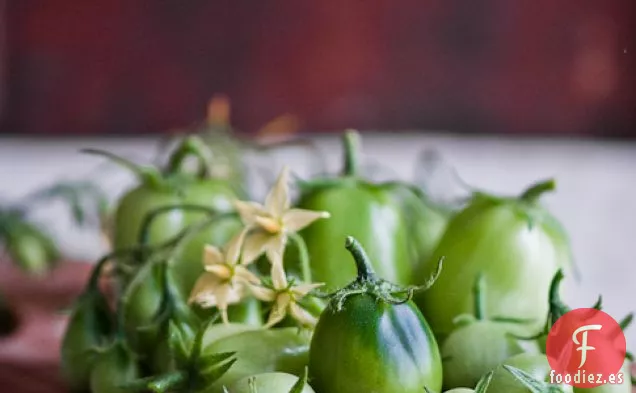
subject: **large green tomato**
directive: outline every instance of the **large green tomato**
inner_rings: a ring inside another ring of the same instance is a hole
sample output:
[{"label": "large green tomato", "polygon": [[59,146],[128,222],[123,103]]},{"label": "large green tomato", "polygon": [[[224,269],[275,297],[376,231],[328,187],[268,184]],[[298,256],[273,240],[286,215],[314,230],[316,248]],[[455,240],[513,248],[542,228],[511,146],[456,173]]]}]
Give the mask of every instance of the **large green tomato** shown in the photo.
[{"label": "large green tomato", "polygon": [[423,316],[412,301],[393,301],[385,289],[391,286],[388,282],[378,279],[373,272],[370,262],[359,243],[350,237],[347,241],[347,247],[354,256],[358,270],[358,278],[348,286],[336,293],[320,317],[312,338],[309,365],[310,382],[316,393],[354,393],[363,392],[386,393],[421,393],[424,386],[436,392],[442,388],[442,371],[440,355],[437,344]]},{"label": "large green tomato", "polygon": [[[413,270],[420,260],[432,252],[432,245],[436,243],[445,224],[446,218],[433,212],[434,208],[412,192],[410,186],[399,182],[374,183],[364,179],[359,173],[357,159],[358,134],[349,131],[344,134],[345,162],[342,176],[319,178],[299,183],[301,194],[296,206],[305,209],[330,212],[330,219],[320,220],[302,230],[300,234],[306,243],[311,263],[313,281],[326,283],[325,290],[334,290],[347,284],[356,277],[354,265],[340,263],[350,257],[344,248],[331,246],[340,243],[348,236],[354,236],[366,250],[379,277],[400,285],[410,284],[413,280]],[[287,257],[293,267],[296,252],[292,244]]]},{"label": "large green tomato", "polygon": [[502,198],[477,194],[469,205],[452,219],[427,266],[417,276],[429,277],[431,271],[440,259],[444,259],[443,269],[438,279],[430,289],[416,296],[416,301],[438,337],[446,336],[453,328],[453,320],[456,316],[473,312],[471,289],[477,275],[483,274],[489,293],[486,310],[487,315],[529,320],[526,324],[508,324],[509,330],[520,336],[531,336],[544,327],[548,310],[548,292],[551,281],[558,269],[570,267],[571,257],[567,237],[554,217],[539,205],[538,199],[541,194],[554,186],[553,182],[545,182],[532,187],[518,198]]}]

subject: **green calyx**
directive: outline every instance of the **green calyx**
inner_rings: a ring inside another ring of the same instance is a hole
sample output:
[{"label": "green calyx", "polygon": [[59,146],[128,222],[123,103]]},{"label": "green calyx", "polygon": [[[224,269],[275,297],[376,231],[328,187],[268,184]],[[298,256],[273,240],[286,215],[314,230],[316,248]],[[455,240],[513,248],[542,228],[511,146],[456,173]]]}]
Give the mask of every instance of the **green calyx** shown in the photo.
[{"label": "green calyx", "polygon": [[174,392],[205,391],[230,369],[236,361],[235,352],[231,352],[207,354],[203,352],[203,338],[208,327],[219,319],[218,313],[202,324],[193,341],[189,340],[181,335],[174,324],[170,324],[170,348],[176,358],[181,361],[178,370],[164,374],[144,378],[133,381],[121,386],[128,391],[137,392],[151,391],[159,393]]},{"label": "green calyx", "polygon": [[348,285],[330,295],[331,302],[332,306],[338,311],[342,310],[344,303],[350,296],[366,294],[374,297],[389,304],[402,304],[406,303],[412,299],[413,295],[417,292],[426,290],[432,286],[441,272],[443,259],[439,261],[437,268],[432,277],[423,286],[416,286],[402,287],[379,278],[375,273],[368,256],[362,246],[355,238],[348,236],[345,243],[345,248],[351,253],[357,268],[357,278]]},{"label": "green calyx", "polygon": [[549,179],[536,183],[523,192],[519,198],[520,199],[527,202],[536,202],[544,193],[554,191],[556,188],[556,181],[553,179]]}]

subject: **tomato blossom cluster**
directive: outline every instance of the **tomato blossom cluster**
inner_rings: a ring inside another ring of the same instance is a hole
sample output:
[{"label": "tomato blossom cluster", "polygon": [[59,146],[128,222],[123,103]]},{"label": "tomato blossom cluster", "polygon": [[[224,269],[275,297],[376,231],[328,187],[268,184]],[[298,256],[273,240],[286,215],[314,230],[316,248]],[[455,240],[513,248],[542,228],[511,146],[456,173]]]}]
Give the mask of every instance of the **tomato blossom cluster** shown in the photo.
[{"label": "tomato blossom cluster", "polygon": [[[205,247],[203,262],[205,271],[194,285],[189,301],[197,303],[204,308],[217,307],[225,323],[229,323],[227,310],[229,305],[236,304],[251,296],[263,301],[273,303],[266,327],[271,327],[283,320],[288,314],[303,326],[314,326],[317,319],[297,302],[315,289],[323,285],[307,282],[296,285],[294,281],[289,282],[285,271],[283,257],[290,236],[319,219],[329,217],[329,212],[319,212],[291,207],[289,192],[289,167],[284,167],[279,175],[275,184],[266,197],[264,204],[236,200],[235,207],[245,227],[222,249],[209,245]],[[271,286],[267,284],[248,268],[264,253],[270,263]]]}]

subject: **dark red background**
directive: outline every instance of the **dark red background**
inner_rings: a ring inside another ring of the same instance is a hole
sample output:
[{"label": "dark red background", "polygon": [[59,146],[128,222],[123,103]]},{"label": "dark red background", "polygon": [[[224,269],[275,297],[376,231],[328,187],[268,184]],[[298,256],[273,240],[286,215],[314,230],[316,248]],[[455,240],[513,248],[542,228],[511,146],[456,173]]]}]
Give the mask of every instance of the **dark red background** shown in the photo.
[{"label": "dark red background", "polygon": [[279,114],[290,112],[300,116],[306,130],[336,130],[346,127],[382,129],[445,129],[462,132],[615,136],[636,136],[636,30],[636,0],[466,0],[330,1],[275,0],[265,1],[142,0],[0,0],[4,43],[0,45],[3,74],[0,78],[0,132],[16,134],[129,134],[159,132],[189,124],[204,117],[206,103],[214,93],[226,93],[233,102],[233,120],[242,130],[253,130]]}]

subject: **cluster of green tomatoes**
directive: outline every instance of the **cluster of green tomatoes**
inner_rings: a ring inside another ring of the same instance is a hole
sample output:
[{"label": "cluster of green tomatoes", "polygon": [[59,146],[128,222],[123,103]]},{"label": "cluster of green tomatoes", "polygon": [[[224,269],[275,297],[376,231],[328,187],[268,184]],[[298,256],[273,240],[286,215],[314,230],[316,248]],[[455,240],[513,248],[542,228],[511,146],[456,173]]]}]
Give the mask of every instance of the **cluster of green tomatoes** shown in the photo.
[{"label": "cluster of green tomatoes", "polygon": [[[433,201],[423,190],[403,181],[372,182],[360,171],[358,134],[350,130],[343,135],[344,165],[341,173],[291,181],[285,168],[263,202],[248,202],[240,167],[234,163],[228,177],[214,170],[215,156],[198,136],[185,136],[163,166],[139,166],[110,153],[93,151],[117,161],[136,173],[139,183],[118,200],[108,228],[113,251],[100,260],[73,310],[61,350],[63,373],[70,387],[76,392],[319,393],[508,393],[571,392],[573,387],[548,384],[549,366],[545,352],[546,330],[569,309],[559,298],[559,285],[565,274],[573,270],[567,236],[557,220],[539,204],[541,195],[554,189],[553,180],[539,182],[517,196],[495,196],[474,190],[459,208]],[[631,393],[631,380],[624,384],[600,386],[589,392]],[[631,317],[621,322],[625,328]],[[629,375],[627,358],[624,372]]]}]

